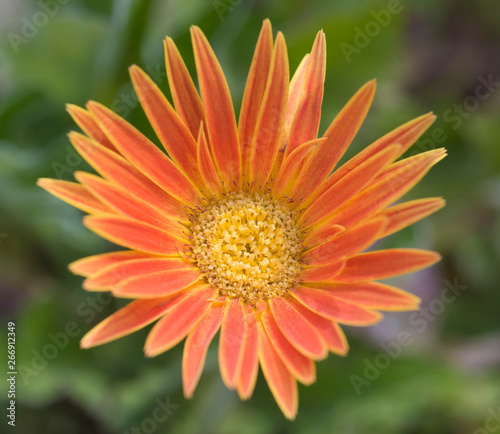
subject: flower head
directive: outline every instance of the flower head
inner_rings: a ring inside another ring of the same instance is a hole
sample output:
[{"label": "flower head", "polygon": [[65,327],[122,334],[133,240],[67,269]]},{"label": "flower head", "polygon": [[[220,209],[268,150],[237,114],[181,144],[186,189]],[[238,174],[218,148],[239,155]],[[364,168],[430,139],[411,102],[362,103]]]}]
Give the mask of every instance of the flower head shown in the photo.
[{"label": "flower head", "polygon": [[324,35],[321,30],[290,81],[286,43],[280,32],[274,41],[269,20],[263,23],[248,77],[238,123],[235,118],[230,93],[219,64],[205,36],[197,26],[191,29],[200,96],[172,39],[165,39],[166,66],[174,106],[138,66],[130,67],[131,79],[141,104],[165,151],[158,148],[134,127],[102,105],[90,101],[85,109],[70,105],[67,109],[86,135],[73,132],[68,136],[76,149],[100,176],[76,171],[76,183],[49,179],[39,179],[39,185],[58,197],[90,214],[84,218],[84,225],[107,240],[128,249],[84,258],[69,265],[72,272],[86,277],[83,286],[87,291],[109,291],[115,296],[134,300],[96,326],[82,339],[81,346],[87,348],[115,340],[158,320],[146,338],[145,355],[157,356],[185,339],[182,371],[185,396],[191,397],[200,377],[208,347],[219,329],[219,364],[224,383],[245,399],[251,397],[260,365],[274,397],[286,417],[295,418],[298,404],[297,380],[307,385],[315,381],[315,361],[326,358],[329,352],[344,356],[349,348],[339,324],[362,326],[377,323],[382,317],[378,310],[416,310],[419,298],[391,286],[375,281],[425,268],[440,259],[435,252],[403,248],[362,252],[375,242],[438,210],[444,203],[440,197],[393,204],[424,176],[446,154],[442,148],[397,160],[434,121],[435,115],[425,114],[393,130],[334,170],[365,118],[376,90],[375,80],[362,86],[334,119],[322,137],[318,138],[325,71],[326,48]]}]

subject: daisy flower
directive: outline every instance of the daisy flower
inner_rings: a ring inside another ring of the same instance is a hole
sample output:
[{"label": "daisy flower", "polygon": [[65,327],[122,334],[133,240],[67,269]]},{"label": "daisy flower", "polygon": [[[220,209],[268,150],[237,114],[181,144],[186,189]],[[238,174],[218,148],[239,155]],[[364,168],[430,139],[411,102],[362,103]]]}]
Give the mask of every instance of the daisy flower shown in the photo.
[{"label": "daisy flower", "polygon": [[280,31],[274,40],[270,20],[264,20],[248,75],[238,122],[224,75],[208,40],[198,27],[191,27],[199,93],[172,39],[165,39],[166,67],[173,106],[139,66],[130,67],[131,79],[140,102],[164,150],[162,150],[122,118],[97,102],[90,101],[84,109],[69,104],[68,111],[85,134],[70,132],[69,138],[75,148],[100,176],[76,171],[76,182],[40,178],[39,185],[61,199],[89,214],[83,221],[89,230],[126,249],[87,257],[69,265],[72,272],[86,277],[82,286],[89,291],[110,291],[113,296],[134,300],[86,333],[80,344],[84,349],[115,340],[155,322],[146,340],[144,354],[153,358],[185,340],[182,367],[184,395],[191,398],[200,377],[209,345],[219,330],[218,353],[222,381],[243,399],[251,397],[260,366],[275,399],[286,418],[294,419],[298,405],[297,381],[307,385],[316,381],[315,362],[326,358],[329,352],[344,356],[349,348],[340,325],[367,326],[381,321],[380,310],[398,311],[418,309],[418,297],[377,281],[421,269],[439,261],[438,253],[409,248],[363,251],[377,241],[429,215],[445,205],[441,197],[394,203],[417,183],[446,153],[442,148],[397,160],[436,119],[430,112],[387,133],[337,169],[336,166],[365,119],[375,93],[376,81],[365,83],[344,106],[322,136],[318,138],[326,60],[325,35],[320,30],[309,53],[305,56],[290,79],[286,42]]}]

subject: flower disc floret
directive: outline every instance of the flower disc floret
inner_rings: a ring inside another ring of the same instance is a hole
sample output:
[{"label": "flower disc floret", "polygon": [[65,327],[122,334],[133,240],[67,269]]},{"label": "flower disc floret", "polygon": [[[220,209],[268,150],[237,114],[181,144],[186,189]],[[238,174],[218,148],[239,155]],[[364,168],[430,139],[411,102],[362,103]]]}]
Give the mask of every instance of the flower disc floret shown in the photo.
[{"label": "flower disc floret", "polygon": [[191,228],[192,252],[199,268],[209,283],[216,287],[221,295],[240,299],[251,304],[285,294],[295,285],[297,276],[301,269],[302,238],[301,233],[295,219],[295,215],[285,205],[263,194],[250,194],[239,192],[226,194],[219,200],[214,200],[193,215]]}]

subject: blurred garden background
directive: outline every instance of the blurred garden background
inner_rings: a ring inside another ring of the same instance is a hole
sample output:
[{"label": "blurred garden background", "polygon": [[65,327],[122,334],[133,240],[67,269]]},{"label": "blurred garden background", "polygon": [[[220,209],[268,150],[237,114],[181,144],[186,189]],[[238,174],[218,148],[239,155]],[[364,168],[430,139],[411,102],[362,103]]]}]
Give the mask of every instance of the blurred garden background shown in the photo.
[{"label": "blurred garden background", "polygon": [[[16,322],[16,429],[6,424],[7,382],[1,378],[2,433],[43,434],[171,433],[259,434],[288,433],[389,434],[396,433],[483,434],[500,430],[500,4],[497,0],[269,1],[245,0],[0,0],[0,342],[6,347],[8,321]],[[388,313],[379,325],[364,329],[344,327],[352,348],[346,358],[332,356],[318,364],[317,384],[300,388],[300,410],[295,422],[285,421],[260,374],[253,398],[245,403],[223,386],[218,370],[216,344],[209,351],[205,371],[192,401],[183,399],[181,383],[182,344],[158,358],[146,359],[142,351],[146,330],[92,350],[80,350],[79,341],[86,331],[123,304],[122,300],[81,290],[81,279],[67,271],[68,262],[115,248],[81,226],[82,214],[34,185],[39,176],[73,180],[72,172],[89,168],[71,148],[66,133],[76,128],[64,108],[65,103],[84,105],[88,99],[103,102],[156,140],[130,85],[127,67],[134,63],[144,68],[168,95],[162,41],[166,34],[175,40],[191,71],[195,71],[188,26],[195,23],[207,34],[225,71],[237,111],[261,22],[267,17],[286,35],[292,72],[322,27],[326,32],[328,55],[321,133],[356,89],[373,77],[378,79],[378,91],[366,122],[350,148],[350,156],[401,123],[432,110],[439,118],[410,153],[446,146],[449,153],[405,199],[443,195],[448,207],[380,243],[384,246],[429,248],[443,253],[443,261],[432,268],[391,282],[422,297],[422,312]],[[7,358],[2,356],[2,372],[7,372]]]}]

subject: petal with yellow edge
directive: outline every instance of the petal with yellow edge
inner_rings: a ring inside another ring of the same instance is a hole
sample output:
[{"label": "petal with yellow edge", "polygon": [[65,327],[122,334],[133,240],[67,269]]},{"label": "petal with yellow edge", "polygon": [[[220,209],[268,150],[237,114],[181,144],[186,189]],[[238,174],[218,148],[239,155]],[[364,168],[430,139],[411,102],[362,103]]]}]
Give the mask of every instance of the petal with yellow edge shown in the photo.
[{"label": "petal with yellow edge", "polygon": [[387,218],[388,223],[382,235],[383,236],[388,236],[430,215],[445,206],[445,201],[441,198],[428,198],[410,201],[395,205],[382,211],[379,215]]},{"label": "petal with yellow edge", "polygon": [[184,240],[153,226],[134,220],[125,217],[108,215],[101,215],[99,216],[88,216],[84,218],[83,222],[85,226],[100,236],[118,245],[132,249],[142,251],[148,253],[162,255],[173,255],[177,256]]},{"label": "petal with yellow edge", "polygon": [[192,25],[191,34],[201,96],[204,108],[209,139],[216,166],[225,185],[230,189],[234,185],[240,188],[242,179],[242,167],[241,154],[234,111],[228,87],[220,65],[206,37],[198,27]]},{"label": "petal with yellow edge", "polygon": [[106,213],[113,213],[112,209],[89,192],[87,188],[81,184],[68,181],[50,179],[46,178],[42,178],[37,181],[37,185],[44,189],[56,197],[66,202],[83,211],[91,214]]},{"label": "petal with yellow edge", "polygon": [[243,346],[242,359],[237,381],[237,391],[240,398],[244,400],[249,399],[253,392],[257,379],[259,362],[258,361],[258,337],[257,322],[252,308],[245,305],[246,337]]},{"label": "petal with yellow edge", "polygon": [[177,294],[200,280],[200,276],[199,271],[195,268],[191,268],[181,265],[182,268],[176,269],[165,270],[143,275],[137,275],[121,281],[112,290],[112,294],[117,297],[142,299],[143,298],[155,298]]},{"label": "petal with yellow edge", "polygon": [[70,263],[68,267],[72,273],[83,276],[89,276],[99,272],[108,267],[116,265],[120,263],[138,259],[147,259],[152,258],[155,256],[147,253],[130,250],[120,251],[112,252],[89,256]]},{"label": "petal with yellow edge", "polygon": [[438,262],[441,258],[439,254],[429,251],[417,249],[400,249],[389,249],[358,254],[349,258],[340,273],[335,276],[335,281],[340,282],[356,282],[368,280],[376,280],[383,279],[420,270]]},{"label": "petal with yellow edge", "polygon": [[131,195],[144,200],[159,210],[172,218],[186,222],[188,221],[184,205],[175,199],[145,176],[125,159],[94,141],[80,134],[73,132],[69,134],[69,138],[75,148],[84,159],[100,174],[109,181],[119,185],[129,191]]},{"label": "petal with yellow edge", "polygon": [[296,107],[293,121],[288,132],[287,147],[285,154],[285,158],[300,145],[317,137],[321,115],[321,108],[323,97],[326,68],[326,41],[324,31],[319,31],[316,37],[308,59],[301,86],[300,99]]},{"label": "petal with yellow edge", "polygon": [[404,124],[388,133],[364,149],[330,175],[306,201],[305,204],[310,203],[322,194],[351,171],[366,160],[390,146],[394,144],[398,144],[402,147],[396,157],[398,157],[406,151],[430,126],[437,117],[432,113],[427,113]]},{"label": "petal with yellow edge", "polygon": [[212,308],[208,310],[198,324],[189,334],[185,341],[182,362],[182,373],[183,389],[185,397],[192,398],[193,394],[201,375],[210,343],[219,329],[222,321],[224,310],[224,306],[215,304]]},{"label": "petal with yellow edge", "polygon": [[110,110],[102,105],[91,100],[86,106],[112,142],[129,161],[147,177],[172,196],[188,206],[194,206],[201,203],[201,195],[192,182],[178,166],[141,133],[130,124]]},{"label": "petal with yellow edge", "polygon": [[387,224],[387,219],[380,217],[369,221],[339,235],[331,240],[306,251],[303,254],[303,259],[307,265],[316,267],[329,264],[335,262],[344,257],[360,251],[364,250],[374,242]]},{"label": "petal with yellow edge", "polygon": [[316,379],[316,373],[314,361],[305,356],[293,347],[285,337],[279,328],[270,312],[267,310],[263,312],[262,319],[262,323],[270,341],[276,350],[284,364],[296,379],[306,385],[312,384]]},{"label": "petal with yellow edge", "polygon": [[256,131],[251,142],[250,157],[250,179],[255,190],[262,191],[266,185],[272,170],[281,142],[282,131],[284,123],[288,93],[289,71],[286,45],[283,34],[279,32],[277,36],[273,52],[270,72],[261,107],[257,120]]},{"label": "petal with yellow edge", "polygon": [[75,177],[80,182],[90,191],[104,203],[123,215],[131,218],[154,226],[180,237],[185,237],[187,232],[186,227],[177,221],[168,218],[154,207],[138,198],[131,197],[125,189],[117,185],[112,184],[100,177],[83,172],[76,172]]},{"label": "petal with yellow edge", "polygon": [[154,357],[164,352],[178,344],[196,325],[210,308],[212,303],[209,300],[215,292],[206,285],[201,284],[178,296],[175,302],[170,308],[155,325],[149,333],[145,343],[144,352],[147,357]]},{"label": "petal with yellow edge", "polygon": [[294,299],[290,299],[290,302],[299,313],[312,324],[325,342],[329,351],[338,355],[345,356],[349,349],[347,339],[337,322],[319,315],[306,307],[298,301]]},{"label": "petal with yellow edge", "polygon": [[259,358],[261,367],[270,389],[277,403],[284,414],[287,418],[293,420],[296,415],[298,407],[298,392],[296,380],[281,360],[276,350],[270,341],[262,325],[258,324],[259,346]]},{"label": "petal with yellow edge", "polygon": [[181,258],[173,258],[147,257],[145,258],[131,259],[113,263],[100,269],[98,272],[94,273],[83,282],[83,288],[90,291],[105,290],[110,290],[122,281],[136,277],[169,270],[177,270],[190,268],[194,265]]},{"label": "petal with yellow edge", "polygon": [[315,329],[311,325],[285,298],[273,298],[269,303],[272,314],[282,333],[296,349],[306,356],[316,360],[320,360],[325,358],[327,354],[326,346]]},{"label": "petal with yellow edge", "polygon": [[176,297],[165,297],[163,298],[144,300],[135,300],[133,301],[104,320],[87,333],[81,340],[80,345],[83,348],[89,348],[109,342],[125,336],[146,326],[160,317],[173,306],[176,301]]},{"label": "petal with yellow edge", "polygon": [[302,286],[295,289],[292,295],[301,303],[310,310],[320,315],[343,324],[354,325],[356,326],[373,324],[379,322],[382,317],[379,313],[349,302],[333,297],[329,292],[317,289],[307,288]]},{"label": "petal with yellow edge", "polygon": [[182,58],[174,42],[171,38],[167,37],[164,42],[165,60],[168,79],[175,108],[177,112],[191,132],[194,138],[198,134],[199,126],[201,122],[205,123],[204,109],[197,91],[192,79]]},{"label": "petal with yellow edge", "polygon": [[377,282],[365,281],[366,282],[344,283],[322,283],[315,285],[319,288],[329,291],[329,294],[337,298],[374,309],[388,311],[413,310],[418,307],[420,300],[417,296],[401,290],[392,286]]},{"label": "petal with yellow edge", "polygon": [[85,109],[72,104],[67,104],[66,108],[68,112],[71,116],[75,122],[82,130],[85,134],[99,143],[105,147],[115,152],[119,152],[116,148],[108,138],[104,132],[97,123],[91,113],[90,113]]},{"label": "petal with yellow edge", "polygon": [[306,162],[291,193],[292,198],[295,200],[295,205],[299,205],[306,200],[308,196],[312,193],[331,172],[344,153],[364,121],[372,102],[375,92],[376,84],[373,79],[363,86],[349,101],[346,105],[336,117],[323,135],[326,139],[324,142],[320,143]]},{"label": "petal with yellow edge", "polygon": [[225,385],[229,388],[234,388],[236,381],[239,368],[242,361],[242,355],[244,348],[244,344],[246,336],[246,325],[243,307],[239,300],[231,300],[226,304],[221,329],[219,344],[219,364],[222,378]]},{"label": "petal with yellow edge", "polygon": [[134,88],[148,119],[165,149],[174,162],[179,166],[190,180],[198,187],[203,187],[203,183],[198,169],[196,151],[197,148],[195,139],[180,117],[172,107],[163,93],[148,75],[141,69],[134,64],[130,69],[130,74]]},{"label": "petal with yellow edge", "polygon": [[266,89],[273,51],[273,40],[272,29],[270,21],[267,18],[263,23],[259,36],[250,68],[243,96],[238,125],[239,138],[241,146],[244,176],[248,177],[250,169],[248,165],[250,161],[250,153],[255,134],[257,121]]}]

